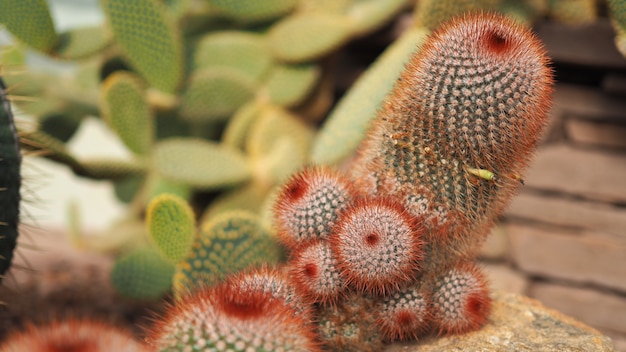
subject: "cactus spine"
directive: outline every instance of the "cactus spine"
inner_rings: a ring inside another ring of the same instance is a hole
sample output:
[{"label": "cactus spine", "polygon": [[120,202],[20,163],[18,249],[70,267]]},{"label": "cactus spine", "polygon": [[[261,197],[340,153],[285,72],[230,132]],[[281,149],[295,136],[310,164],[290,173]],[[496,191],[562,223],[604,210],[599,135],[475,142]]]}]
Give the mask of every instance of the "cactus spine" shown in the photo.
[{"label": "cactus spine", "polygon": [[17,243],[20,208],[20,196],[21,178],[20,174],[21,158],[17,131],[14,122],[14,118],[8,98],[4,82],[0,77],[0,202],[2,211],[0,213],[0,282],[11,264],[13,256],[13,252]]}]

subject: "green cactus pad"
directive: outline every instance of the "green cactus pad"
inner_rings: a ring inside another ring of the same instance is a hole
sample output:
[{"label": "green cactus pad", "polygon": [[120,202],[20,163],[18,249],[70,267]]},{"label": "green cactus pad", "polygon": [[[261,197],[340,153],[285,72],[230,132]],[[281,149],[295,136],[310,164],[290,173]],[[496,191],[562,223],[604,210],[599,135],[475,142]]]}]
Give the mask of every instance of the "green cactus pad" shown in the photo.
[{"label": "green cactus pad", "polygon": [[189,121],[224,121],[237,110],[237,108],[253,98],[256,87],[255,82],[247,75],[235,69],[229,68],[208,68],[193,73],[189,84],[182,96],[181,105],[181,117]]},{"label": "green cactus pad", "polygon": [[58,139],[63,142],[67,142],[79,128],[81,120],[73,116],[66,114],[58,113],[44,116],[39,120],[39,129],[44,132]]},{"label": "green cactus pad", "polygon": [[56,46],[58,39],[46,0],[2,0],[0,3],[0,24],[7,28],[15,38],[32,48],[44,52],[49,52]]},{"label": "green cactus pad", "polygon": [[319,66],[312,64],[302,64],[296,65],[283,64],[276,65],[269,75],[265,88],[271,102],[283,106],[294,106],[304,101],[313,90],[320,77],[321,73]]},{"label": "green cactus pad", "polygon": [[341,161],[353,153],[364,138],[370,123],[375,117],[378,109],[386,96],[393,86],[409,58],[423,42],[428,34],[427,30],[416,28],[406,32],[379,57],[376,61],[359,79],[342,99],[331,113],[314,140],[312,150],[312,161],[319,164],[333,164]]},{"label": "green cactus pad", "polygon": [[109,76],[103,83],[100,100],[100,105],[103,118],[118,135],[127,147],[133,152],[139,155],[145,155],[149,150],[152,145],[154,133],[154,118],[152,112],[145,99],[145,90],[139,77],[131,73],[120,71]]},{"label": "green cactus pad", "polygon": [[143,175],[147,171],[145,164],[137,160],[131,161],[111,159],[93,159],[89,160],[80,160],[78,163],[78,169],[74,171],[81,175],[96,179],[115,180],[125,178],[130,176]]},{"label": "green cactus pad", "polygon": [[20,173],[21,163],[21,155],[19,145],[17,132],[14,123],[13,113],[5,91],[6,89],[4,82],[0,78],[0,204],[2,211],[0,211],[0,282],[11,264],[13,256],[13,252],[17,243],[20,208],[20,195],[21,177]]},{"label": "green cactus pad", "polygon": [[300,0],[298,10],[301,12],[325,13],[338,14],[345,14],[350,5],[355,1],[352,0]]},{"label": "green cactus pad", "polygon": [[351,29],[350,22],[346,17],[337,15],[316,13],[308,13],[288,17],[274,25],[270,30],[268,34],[270,48],[273,54],[278,59],[287,62],[302,62],[314,60],[322,57],[332,52],[348,41],[351,35]]},{"label": "green cactus pad", "polygon": [[146,222],[149,234],[157,247],[165,257],[173,263],[181,261],[188,253],[191,247],[195,233],[195,221],[194,214],[191,208],[183,198],[169,194],[162,194],[151,201],[147,209],[146,218]]},{"label": "green cactus pad", "polygon": [[352,5],[346,10],[346,15],[352,22],[353,31],[354,35],[362,35],[377,29],[384,25],[386,23],[405,7],[407,3],[406,0],[367,0],[365,1],[354,1]]},{"label": "green cactus pad", "polygon": [[247,138],[250,128],[256,120],[260,114],[264,105],[264,104],[256,100],[250,102],[239,108],[228,122],[222,136],[222,143],[232,148],[242,151],[244,151]]},{"label": "green cactus pad", "polygon": [[186,138],[172,138],[158,143],[153,150],[153,160],[155,168],[164,178],[183,183],[197,188],[208,189],[214,189],[238,184],[244,182],[250,178],[250,170],[242,154],[236,150],[216,143],[198,139]]},{"label": "green cactus pad", "polygon": [[178,182],[166,179],[157,174],[152,174],[148,176],[146,188],[147,190],[147,195],[146,199],[150,201],[154,198],[165,193],[177,196],[183,199],[189,199],[192,192],[189,186],[180,182]]},{"label": "green cactus pad", "polygon": [[70,30],[59,34],[59,43],[54,49],[54,54],[59,57],[65,59],[81,59],[97,53],[105,48],[111,41],[110,32],[106,31],[102,26],[94,26],[90,27],[80,28]]},{"label": "green cactus pad", "polygon": [[203,213],[201,222],[205,222],[219,214],[230,211],[239,210],[247,211],[258,214],[269,192],[266,186],[255,182],[250,182],[250,183],[229,191],[217,197]]},{"label": "green cactus pad", "polygon": [[154,248],[147,247],[135,250],[125,255],[117,260],[111,272],[111,281],[117,292],[126,297],[137,299],[158,299],[170,289],[172,282],[172,278],[175,272],[175,267]]},{"label": "green cactus pad", "polygon": [[454,16],[473,11],[491,11],[496,10],[501,0],[420,0],[416,6],[414,19],[417,26],[425,27],[431,30],[435,29],[442,23]]},{"label": "green cactus pad", "polygon": [[278,107],[272,106],[266,106],[257,120],[251,128],[246,147],[251,158],[255,163],[255,170],[257,178],[268,185],[272,185],[283,181],[296,170],[307,162],[314,131],[312,127],[304,123],[296,116]]},{"label": "green cactus pad", "polygon": [[165,92],[172,93],[176,91],[184,74],[181,34],[164,11],[165,7],[162,3],[154,0],[102,0],[102,6],[110,24],[117,44],[135,69],[154,87]]},{"label": "green cactus pad", "polygon": [[124,203],[130,203],[133,199],[144,183],[144,176],[130,176],[128,177],[119,179],[113,182],[114,188],[114,192],[117,199]]},{"label": "green cactus pad", "polygon": [[211,7],[215,9],[220,13],[230,18],[244,22],[258,22],[270,20],[276,18],[289,12],[294,8],[298,1],[296,0],[268,0],[264,1],[254,0],[207,0]]},{"label": "green cactus pad", "polygon": [[244,211],[233,211],[220,214],[202,225],[202,231],[193,244],[192,250],[188,257],[177,265],[174,280],[174,290],[176,294],[184,293],[201,280],[210,284],[214,283],[228,273],[232,273],[253,265],[258,265],[262,263],[275,263],[282,259],[283,253],[275,238],[260,225],[258,216]]},{"label": "green cactus pad", "polygon": [[265,36],[255,33],[240,31],[222,31],[209,34],[202,38],[198,43],[194,56],[194,69],[225,67],[236,69],[238,71],[245,74],[255,81],[259,81],[262,77],[272,65],[272,58],[265,41]]}]

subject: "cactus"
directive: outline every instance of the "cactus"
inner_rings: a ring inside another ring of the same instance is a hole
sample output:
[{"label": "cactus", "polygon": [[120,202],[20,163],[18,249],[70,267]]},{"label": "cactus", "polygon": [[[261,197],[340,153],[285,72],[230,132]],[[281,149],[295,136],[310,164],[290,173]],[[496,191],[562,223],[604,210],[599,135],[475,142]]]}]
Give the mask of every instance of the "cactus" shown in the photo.
[{"label": "cactus", "polygon": [[199,283],[208,284],[214,284],[229,274],[251,266],[278,262],[282,257],[282,251],[275,238],[260,226],[258,215],[242,211],[232,211],[219,214],[202,225],[201,232],[195,239],[190,251],[184,259],[177,263],[174,279],[174,292],[179,295],[190,290]]},{"label": "cactus", "polygon": [[[432,303],[433,315],[437,318],[433,320],[434,328],[439,334],[460,333],[475,329],[487,322],[491,307],[486,280],[480,269],[474,264],[470,262],[461,264],[442,275],[437,272],[437,278],[432,280],[435,282],[424,286],[432,286]],[[429,278],[424,281],[429,282]]]},{"label": "cactus", "polygon": [[292,253],[292,259],[287,265],[290,276],[295,286],[313,301],[324,304],[329,303],[334,303],[341,298],[341,294],[345,291],[345,282],[338,269],[338,264],[335,256],[332,252],[328,243],[324,241],[318,240],[302,246]]},{"label": "cactus", "polygon": [[412,280],[418,270],[423,257],[423,250],[425,229],[422,225],[421,220],[412,216],[398,203],[386,198],[375,198],[356,201],[345,210],[337,220],[337,224],[330,239],[331,248],[337,257],[339,271],[349,285],[355,286],[358,290],[382,295],[397,290],[399,286]]},{"label": "cactus", "polygon": [[21,176],[20,172],[21,162],[21,156],[18,139],[18,135],[14,123],[14,118],[10,103],[7,94],[7,88],[0,77],[0,174],[0,199],[2,203],[2,210],[0,213],[0,283],[11,264],[14,250],[17,244],[18,230],[18,226],[20,214],[20,198]]},{"label": "cactus", "polygon": [[[431,222],[432,241],[441,243],[429,246],[434,253],[429,260],[442,259],[429,265],[434,267],[464,256],[473,257],[488,229],[520,185],[519,177],[528,164],[546,121],[546,115],[550,100],[552,77],[544,49],[528,29],[501,16],[466,16],[449,22],[437,31],[413,58],[386,102],[361,149],[361,157],[352,164],[352,179],[362,189],[378,195],[391,195],[403,200],[408,208],[416,208],[416,201],[426,202],[429,209],[438,209],[440,221]],[[471,169],[487,170],[496,177],[490,180],[477,176]],[[442,235],[436,228],[446,228],[447,235]]]},{"label": "cactus", "polygon": [[339,215],[355,197],[354,191],[345,179],[325,168],[311,168],[295,174],[283,187],[276,202],[276,224],[279,238],[284,245],[293,249],[305,241],[317,239],[325,239],[329,237],[332,229]]},{"label": "cactus", "polygon": [[615,41],[616,46],[622,55],[626,57],[626,3],[621,0],[607,0],[608,8],[611,21],[612,25],[616,32],[616,36]]},{"label": "cactus", "polygon": [[195,233],[195,224],[193,211],[185,201],[179,197],[168,194],[162,194],[152,200],[147,210],[146,221],[148,227],[148,231],[151,237],[164,256],[173,263],[177,263],[185,258],[191,248]]},{"label": "cactus", "polygon": [[34,352],[67,351],[86,352],[126,351],[131,352],[148,352],[149,348],[133,338],[130,333],[119,328],[96,321],[69,319],[64,321],[57,321],[38,326],[32,325],[27,327],[24,331],[13,333],[0,345],[0,350],[7,352],[29,351]]},{"label": "cactus", "polygon": [[420,283],[415,283],[407,287],[397,291],[379,301],[375,308],[376,324],[387,341],[410,340],[414,340],[425,334],[429,329],[429,325],[433,317],[432,313],[430,296],[422,290]]},{"label": "cactus", "polygon": [[229,285],[225,284],[209,289],[204,289],[185,297],[168,311],[149,334],[148,340],[153,347],[160,351],[178,351],[186,348],[191,350],[238,351],[258,350],[275,351],[320,351],[313,329],[306,319],[297,313],[282,299],[262,288],[270,283],[256,287]]},{"label": "cactus", "polygon": [[127,297],[138,299],[156,299],[161,297],[172,287],[172,279],[176,267],[155,248],[149,247],[141,247],[125,254],[117,260],[110,274],[111,281],[117,292]]}]

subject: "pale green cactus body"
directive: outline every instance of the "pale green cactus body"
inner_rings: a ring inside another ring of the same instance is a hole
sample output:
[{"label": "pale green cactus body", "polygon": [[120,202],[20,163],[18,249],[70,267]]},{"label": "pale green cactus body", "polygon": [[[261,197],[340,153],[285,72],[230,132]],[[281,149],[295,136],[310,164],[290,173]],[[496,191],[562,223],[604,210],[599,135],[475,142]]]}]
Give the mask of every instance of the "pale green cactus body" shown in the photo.
[{"label": "pale green cactus body", "polygon": [[388,22],[389,18],[391,18],[407,6],[407,0],[362,0],[360,1],[352,1],[351,6],[347,8],[345,13],[351,22],[353,35],[363,35],[379,28]]},{"label": "pale green cactus body", "polygon": [[52,52],[58,42],[58,37],[55,31],[54,24],[45,0],[4,0],[0,2],[0,24],[4,26],[19,40],[30,47],[43,52]]},{"label": "pale green cactus body", "polygon": [[616,46],[622,55],[626,57],[626,1],[622,0],[608,0],[609,13],[613,26],[617,33],[616,34],[615,42]]},{"label": "pale green cactus body", "polygon": [[181,117],[188,121],[201,122],[221,122],[227,120],[237,109],[240,106],[251,100],[254,96],[257,86],[256,82],[246,74],[236,69],[221,67],[212,67],[196,71],[191,75],[189,84],[186,88],[182,95],[181,104]]},{"label": "pale green cactus body", "polygon": [[186,257],[191,248],[195,234],[195,223],[194,214],[192,210],[185,200],[177,196],[169,194],[163,194],[153,199],[150,203],[147,210],[146,221],[149,234],[157,247],[165,257],[173,263],[177,263]]},{"label": "pale green cactus body", "polygon": [[150,247],[145,247],[130,252],[118,259],[113,268],[111,274],[111,281],[116,290],[123,295],[131,298],[148,299],[155,299],[160,297],[167,292],[171,285],[175,267],[154,248]]},{"label": "pale green cactus body", "polygon": [[431,30],[435,29],[442,23],[455,16],[461,15],[468,12],[491,11],[496,10],[502,0],[422,0],[417,5],[415,9],[415,17],[416,25],[425,27]]},{"label": "pale green cactus body", "polygon": [[285,18],[273,26],[268,33],[268,38],[271,51],[276,58],[282,61],[289,62],[304,62],[318,59],[330,53],[338,48],[349,40],[352,32],[351,31],[350,23],[345,16],[316,13],[299,14]]},{"label": "pale green cactus body", "polygon": [[145,88],[140,77],[128,72],[117,72],[110,76],[103,82],[103,86],[101,91],[100,106],[103,118],[117,134],[128,148],[133,152],[139,155],[144,155],[148,153],[153,143],[154,130],[153,121],[154,119],[153,114],[145,99]]},{"label": "pale green cactus body", "polygon": [[172,138],[157,143],[153,151],[153,167],[163,178],[184,183],[196,188],[207,189],[236,185],[248,180],[251,176],[251,172],[242,154],[236,150],[217,143],[199,139],[185,138]]},{"label": "pale green cactus body", "polygon": [[111,33],[101,26],[92,26],[90,27],[78,28],[69,30],[59,34],[59,43],[55,50],[54,55],[64,59],[83,59],[100,52],[102,50],[112,42],[112,38]]},{"label": "pale green cactus body", "polygon": [[271,102],[278,105],[290,107],[302,103],[304,99],[310,95],[319,79],[321,74],[320,67],[315,64],[299,64],[293,65],[285,64],[281,64],[275,66],[270,73],[264,87]]},{"label": "pale green cactus body", "polygon": [[260,81],[274,63],[267,45],[265,36],[257,33],[232,30],[234,31],[223,31],[207,34],[198,42],[193,59],[194,65],[193,70],[208,68],[225,67],[235,69],[240,72],[245,74],[255,81]]},{"label": "pale green cactus body", "polygon": [[269,0],[265,1],[251,0],[208,0],[209,5],[218,13],[230,18],[243,22],[261,22],[277,18],[290,12],[297,4],[298,0]]},{"label": "pale green cactus body", "polygon": [[571,25],[575,25],[586,24],[594,22],[598,18],[597,9],[597,0],[551,0],[550,2],[549,13],[552,18],[560,22]]},{"label": "pale green cactus body", "polygon": [[160,2],[153,0],[102,0],[102,6],[107,17],[117,44],[131,64],[145,79],[151,85],[158,89],[171,94],[176,91],[182,81],[184,70],[183,53],[181,33],[165,12],[165,6]]}]

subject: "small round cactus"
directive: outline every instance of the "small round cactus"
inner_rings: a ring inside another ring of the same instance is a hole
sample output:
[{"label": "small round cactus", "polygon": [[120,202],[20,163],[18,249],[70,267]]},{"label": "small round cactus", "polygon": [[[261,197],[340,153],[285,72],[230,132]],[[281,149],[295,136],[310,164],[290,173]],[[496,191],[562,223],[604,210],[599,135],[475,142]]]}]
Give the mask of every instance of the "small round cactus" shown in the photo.
[{"label": "small round cactus", "polygon": [[304,245],[292,254],[292,258],[287,265],[289,269],[289,273],[292,280],[297,287],[314,301],[324,303],[333,303],[338,299],[345,288],[345,283],[339,272],[336,259],[330,248],[330,245],[325,241],[318,240],[314,242]]},{"label": "small round cactus", "polygon": [[420,284],[414,284],[394,293],[378,302],[375,310],[377,318],[376,323],[379,328],[386,339],[390,341],[405,340],[414,340],[427,331],[432,317],[429,297],[421,289]]},{"label": "small round cactus", "polygon": [[338,173],[322,167],[315,167],[306,169],[294,175],[284,186],[278,197],[275,210],[279,238],[284,245],[292,249],[306,241],[320,238],[325,239],[329,237],[331,230],[339,215],[354,197],[354,193],[346,179]]},{"label": "small round cactus", "polygon": [[6,341],[0,345],[0,351],[7,352],[54,352],[61,351],[84,352],[107,352],[114,351],[137,352],[149,352],[148,347],[133,339],[130,333],[99,322],[83,320],[68,320],[61,322],[55,322],[48,325],[36,326],[30,326],[24,331],[10,335]]},{"label": "small round cactus", "polygon": [[309,317],[299,314],[282,299],[264,289],[272,283],[263,284],[256,288],[250,285],[232,285],[227,282],[214,287],[200,290],[183,298],[173,306],[157,324],[149,335],[148,342],[160,351],[263,351],[320,351]]},{"label": "small round cactus", "polygon": [[424,243],[423,239],[424,229],[421,219],[412,216],[396,201],[390,198],[363,198],[351,205],[341,216],[330,239],[332,251],[336,253],[340,272],[348,284],[354,286],[359,290],[379,294],[384,294],[397,289],[400,284],[410,281],[416,273],[422,260]]},{"label": "small round cactus", "polygon": [[472,261],[457,266],[443,275],[438,276],[435,281],[432,297],[432,305],[434,317],[433,322],[435,330],[442,334],[457,334],[477,329],[486,323],[491,309],[491,302],[485,277],[480,269]]}]

